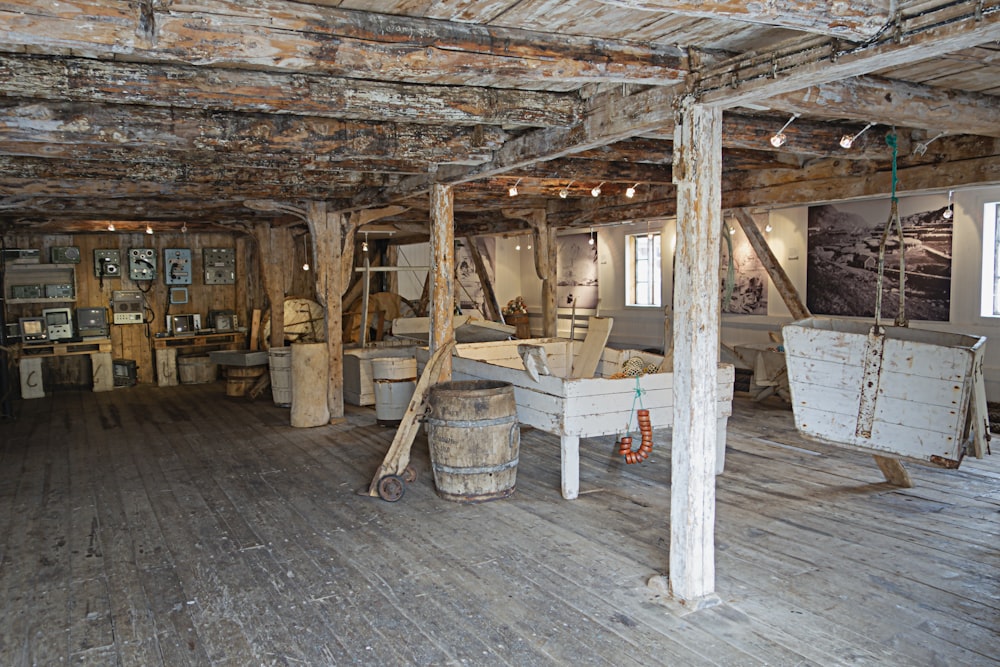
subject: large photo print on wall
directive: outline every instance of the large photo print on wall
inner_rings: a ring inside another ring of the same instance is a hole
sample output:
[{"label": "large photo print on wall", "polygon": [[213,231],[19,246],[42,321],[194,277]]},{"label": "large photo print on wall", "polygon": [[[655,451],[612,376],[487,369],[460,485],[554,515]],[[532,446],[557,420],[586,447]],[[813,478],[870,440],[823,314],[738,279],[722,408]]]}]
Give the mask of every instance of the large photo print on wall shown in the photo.
[{"label": "large photo print on wall", "polygon": [[587,233],[557,236],[557,308],[564,308],[593,309],[598,308],[598,255],[596,239],[591,245],[592,235]]},{"label": "large photo print on wall", "polygon": [[[808,217],[807,306],[812,314],[866,317],[874,317],[880,241],[890,214],[890,199],[843,203],[810,207]],[[949,321],[953,227],[947,198],[943,196],[901,197],[898,203],[905,256],[905,305],[907,320]],[[899,251],[898,233],[893,230],[886,243],[881,319],[890,320],[898,315]]]}]

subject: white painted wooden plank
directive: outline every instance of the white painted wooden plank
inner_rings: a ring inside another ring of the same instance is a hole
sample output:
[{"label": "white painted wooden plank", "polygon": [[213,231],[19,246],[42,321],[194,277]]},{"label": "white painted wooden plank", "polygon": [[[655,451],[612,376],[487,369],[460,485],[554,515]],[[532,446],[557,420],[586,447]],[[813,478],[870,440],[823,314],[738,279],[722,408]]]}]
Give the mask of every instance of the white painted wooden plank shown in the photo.
[{"label": "white painted wooden plank", "polygon": [[614,322],[613,318],[607,317],[590,317],[585,339],[579,353],[574,360],[571,374],[573,378],[593,378],[599,362],[603,353]]},{"label": "white painted wooden plank", "polygon": [[[880,388],[880,394],[899,399],[929,404],[959,405],[964,385],[950,380],[923,378],[916,379],[909,375],[894,373],[884,373]],[[860,389],[861,376],[860,369],[828,362],[809,361],[794,365],[794,369],[789,369],[789,379],[795,383],[792,389],[793,397],[801,387],[827,387],[853,393],[856,397]]]}]

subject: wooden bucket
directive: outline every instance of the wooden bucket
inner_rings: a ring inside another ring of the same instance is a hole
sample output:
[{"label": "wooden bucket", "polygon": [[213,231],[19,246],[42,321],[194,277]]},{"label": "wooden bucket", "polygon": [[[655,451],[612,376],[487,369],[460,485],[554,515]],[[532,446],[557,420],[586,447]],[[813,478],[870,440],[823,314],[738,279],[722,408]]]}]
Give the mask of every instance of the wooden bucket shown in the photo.
[{"label": "wooden bucket", "polygon": [[377,423],[383,426],[398,426],[406,412],[415,390],[417,371],[416,358],[387,357],[371,359],[372,373],[376,407],[375,411]]},{"label": "wooden bucket", "polygon": [[250,390],[261,376],[266,372],[266,366],[250,366],[246,367],[232,366],[228,366],[226,370],[226,395],[232,397],[245,397]]},{"label": "wooden bucket", "polygon": [[432,467],[438,496],[458,502],[480,502],[510,497],[515,488],[520,436],[513,386],[505,382],[485,380],[440,383],[431,388],[428,401],[430,409],[426,425]]}]

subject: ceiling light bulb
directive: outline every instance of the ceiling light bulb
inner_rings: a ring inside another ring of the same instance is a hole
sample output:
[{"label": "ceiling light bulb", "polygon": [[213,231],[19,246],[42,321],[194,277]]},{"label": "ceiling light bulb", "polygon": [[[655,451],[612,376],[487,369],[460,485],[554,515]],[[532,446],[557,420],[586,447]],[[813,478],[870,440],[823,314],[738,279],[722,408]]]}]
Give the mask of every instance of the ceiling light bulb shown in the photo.
[{"label": "ceiling light bulb", "polygon": [[768,222],[765,226],[765,231],[766,233],[770,233],[773,229],[773,226]]},{"label": "ceiling light bulb", "polygon": [[773,147],[778,148],[784,145],[787,140],[787,136],[783,133],[778,133],[770,137],[770,142]]},{"label": "ceiling light bulb", "polygon": [[362,251],[364,252],[368,252],[369,246],[368,248],[368,243],[367,241],[363,241],[362,244]]},{"label": "ceiling light bulb", "polygon": [[599,197],[601,193],[602,189],[602,187],[604,183],[602,181],[602,183],[598,185],[591,189],[591,193],[592,197]]},{"label": "ceiling light bulb", "polygon": [[310,270],[310,266],[308,262],[304,262],[306,263],[303,263],[302,268],[303,271],[308,271]]},{"label": "ceiling light bulb", "polygon": [[951,219],[953,216],[953,211],[951,207],[950,206],[944,211],[943,216],[946,219]]},{"label": "ceiling light bulb", "polygon": [[844,134],[840,140],[840,146],[846,149],[851,148],[854,142],[865,132],[875,124],[875,123],[870,122],[860,131],[854,135]]},{"label": "ceiling light bulb", "polygon": [[182,224],[182,230],[181,228],[182,233],[186,234],[188,230],[186,223],[186,222]]},{"label": "ceiling light bulb", "polygon": [[625,196],[630,199],[634,197],[636,193],[636,188],[638,185],[638,183],[632,186],[631,186],[626,189]]},{"label": "ceiling light bulb", "polygon": [[145,233],[150,235],[154,233],[152,228],[151,226],[147,224],[145,231]]},{"label": "ceiling light bulb", "polygon": [[735,233],[735,228],[733,227],[729,227],[728,230],[728,232],[730,235],[734,235]]},{"label": "ceiling light bulb", "polygon": [[520,251],[521,249],[520,243],[518,242],[515,247],[515,250]]},{"label": "ceiling light bulb", "polygon": [[114,223],[109,223],[107,226],[107,231],[112,232],[116,231],[116,227],[115,227]]},{"label": "ceiling light bulb", "polygon": [[508,193],[510,197],[516,197],[518,194],[518,190],[516,185],[513,185],[509,187]]},{"label": "ceiling light bulb", "polygon": [[592,227],[588,244],[590,245],[594,245],[595,243],[595,233],[593,228]]},{"label": "ceiling light bulb", "polygon": [[532,245],[530,244],[528,244],[526,248],[527,250],[531,250],[532,249]]},{"label": "ceiling light bulb", "polygon": [[559,191],[559,197],[565,200],[568,196],[568,190],[565,188]]}]

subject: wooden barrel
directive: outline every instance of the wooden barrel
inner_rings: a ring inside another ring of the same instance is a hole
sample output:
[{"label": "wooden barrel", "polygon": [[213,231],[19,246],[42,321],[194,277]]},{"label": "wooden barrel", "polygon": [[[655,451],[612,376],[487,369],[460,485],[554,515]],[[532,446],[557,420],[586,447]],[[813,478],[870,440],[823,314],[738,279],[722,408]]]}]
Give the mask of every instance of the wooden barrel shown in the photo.
[{"label": "wooden barrel", "polygon": [[266,371],[266,366],[249,366],[245,367],[235,366],[228,366],[226,369],[226,395],[232,397],[245,397],[249,391],[257,381]]},{"label": "wooden barrel", "polygon": [[506,382],[478,380],[440,383],[431,388],[428,399],[430,411],[426,421],[426,427],[433,472],[438,495],[445,499],[461,502],[480,502],[509,497],[515,489],[520,437],[513,386]]}]

